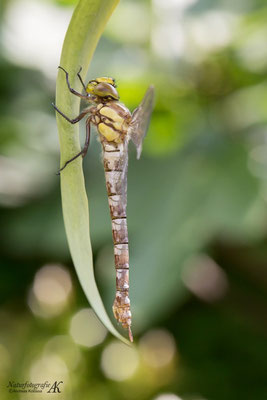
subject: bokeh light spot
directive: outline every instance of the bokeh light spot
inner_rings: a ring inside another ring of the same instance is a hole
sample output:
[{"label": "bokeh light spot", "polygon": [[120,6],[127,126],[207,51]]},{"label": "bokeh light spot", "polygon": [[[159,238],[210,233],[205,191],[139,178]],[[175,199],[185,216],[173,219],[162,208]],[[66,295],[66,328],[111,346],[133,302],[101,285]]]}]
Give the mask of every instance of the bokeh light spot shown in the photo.
[{"label": "bokeh light spot", "polygon": [[228,45],[231,41],[233,34],[234,26],[236,22],[236,18],[230,13],[225,12],[221,11],[209,11],[196,19],[191,21],[189,28],[191,34],[194,41],[196,45],[200,47],[202,51],[210,51]]},{"label": "bokeh light spot", "polygon": [[267,31],[266,26],[261,27],[256,25],[253,32],[250,28],[247,32],[243,32],[243,36],[241,43],[238,43],[237,53],[243,65],[248,69],[255,72],[261,72],[266,69],[267,61],[267,56],[266,39]]},{"label": "bokeh light spot", "polygon": [[81,359],[81,354],[80,350],[76,344],[72,340],[70,336],[66,335],[59,335],[51,338],[46,344],[44,350],[44,355],[56,355],[60,357],[66,364],[69,369],[74,370],[78,366]]},{"label": "bokeh light spot", "polygon": [[154,400],[181,400],[183,399],[175,394],[171,393],[167,393],[165,394],[161,394],[153,399]]},{"label": "bokeh light spot", "polygon": [[[47,75],[54,77],[58,61],[58,57],[64,39],[64,35],[72,12],[71,8],[59,8],[51,2],[42,2],[30,0],[13,1],[9,6],[6,13],[3,29],[3,38],[5,54],[13,61],[24,65],[37,67],[44,71]],[[49,29],[47,29],[47,21],[49,21]]]},{"label": "bokeh light spot", "polygon": [[197,2],[199,0],[153,0],[152,3],[153,7],[154,7],[160,10],[161,12],[165,10],[172,10],[170,11],[178,10],[182,10],[187,8],[191,6]]},{"label": "bokeh light spot", "polygon": [[65,301],[67,296],[69,295],[72,287],[70,276],[67,270],[58,265],[47,265],[40,269],[37,273],[34,280],[33,290],[36,297],[39,301],[45,303],[53,305],[54,304],[60,303]]},{"label": "bokeh light spot", "polygon": [[67,381],[68,373],[68,369],[66,365],[63,360],[59,357],[55,355],[46,355],[36,360],[32,365],[30,369],[30,379],[34,382],[43,382],[46,380],[50,382],[61,381]]},{"label": "bokeh light spot", "polygon": [[140,351],[142,356],[147,364],[155,368],[159,368],[163,367],[171,362],[174,357],[176,352],[176,348],[175,341],[173,337],[167,330],[163,329],[156,329],[148,332],[141,338],[140,343]]},{"label": "bokeh light spot", "polygon": [[107,331],[103,324],[99,321],[92,309],[86,308],[88,309],[83,309],[77,312],[72,318],[70,326],[70,334],[76,343],[88,347],[92,347],[97,345],[103,342],[107,334]]},{"label": "bokeh light spot", "polygon": [[185,286],[194,294],[201,299],[206,301],[211,302],[219,300],[223,298],[228,288],[228,282],[227,277],[225,273],[217,263],[206,254],[201,254],[190,257],[185,263],[182,273],[182,279]]},{"label": "bokeh light spot", "polygon": [[55,316],[61,313],[65,307],[72,289],[72,284],[70,274],[63,266],[50,264],[41,268],[35,275],[33,286],[29,293],[28,302],[29,306],[34,314],[46,318]]},{"label": "bokeh light spot", "polygon": [[117,381],[122,381],[130,378],[135,372],[138,366],[139,362],[138,354],[136,350],[132,347],[126,346],[125,344],[118,342],[112,342],[105,348],[102,354],[101,361],[101,367],[105,376],[110,379]]}]

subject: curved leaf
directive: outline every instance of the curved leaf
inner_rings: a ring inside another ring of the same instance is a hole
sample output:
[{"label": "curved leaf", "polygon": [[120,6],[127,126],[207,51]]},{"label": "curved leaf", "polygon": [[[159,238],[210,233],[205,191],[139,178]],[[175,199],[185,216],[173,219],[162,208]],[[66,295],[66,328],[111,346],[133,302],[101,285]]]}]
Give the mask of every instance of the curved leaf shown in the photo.
[{"label": "curved leaf", "polygon": [[[130,343],[118,333],[112,324],[106,312],[96,285],[94,274],[89,229],[89,218],[88,201],[85,188],[81,156],[66,167],[61,173],[61,188],[64,222],[69,246],[73,261],[82,287],[91,305],[99,318],[111,333],[126,343]],[[83,69],[80,75],[84,77],[99,39],[111,14],[119,0],[80,0],[73,14],[64,42],[60,63],[69,73],[69,79],[72,87],[79,91],[83,90],[76,74],[81,65]],[[79,134],[78,124],[72,125],[63,118],[57,114],[57,121],[59,133],[61,156],[61,166],[80,151]],[[80,98],[71,94],[67,88],[65,76],[62,70],[59,70],[57,81],[56,96],[56,106],[72,119],[79,114]]]}]

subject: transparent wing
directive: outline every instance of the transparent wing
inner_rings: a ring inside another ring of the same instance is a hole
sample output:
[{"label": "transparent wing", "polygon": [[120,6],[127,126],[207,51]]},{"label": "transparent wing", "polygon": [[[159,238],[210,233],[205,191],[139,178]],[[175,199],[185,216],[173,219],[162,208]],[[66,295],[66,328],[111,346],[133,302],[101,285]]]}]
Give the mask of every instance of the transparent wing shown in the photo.
[{"label": "transparent wing", "polygon": [[141,154],[143,140],[147,132],[154,103],[154,86],[150,86],[147,90],[143,99],[139,106],[133,111],[132,116],[132,121],[131,121],[128,133],[129,133],[129,136],[135,145],[137,150],[137,159],[139,159]]}]

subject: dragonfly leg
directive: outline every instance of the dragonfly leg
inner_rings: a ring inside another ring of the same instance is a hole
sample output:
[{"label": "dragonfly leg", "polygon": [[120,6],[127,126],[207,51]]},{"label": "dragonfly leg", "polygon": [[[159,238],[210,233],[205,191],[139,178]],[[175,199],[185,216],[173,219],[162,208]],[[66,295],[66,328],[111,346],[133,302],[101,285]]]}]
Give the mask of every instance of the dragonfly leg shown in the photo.
[{"label": "dragonfly leg", "polygon": [[[84,95],[78,92],[72,88],[71,88],[68,77],[69,77],[69,74],[68,73],[63,67],[59,66],[58,68],[64,71],[65,72],[67,85],[69,89],[70,92],[79,97],[84,99],[88,100],[88,95]],[[80,72],[79,70],[78,75]]]},{"label": "dragonfly leg", "polygon": [[57,174],[58,175],[60,175],[60,172],[65,169],[66,166],[70,163],[76,159],[80,156],[82,156],[83,159],[86,156],[88,149],[90,141],[90,126],[91,118],[90,116],[87,120],[86,125],[86,137],[84,146],[82,150],[77,154],[65,163],[63,167],[60,168]]},{"label": "dragonfly leg", "polygon": [[81,66],[77,74],[77,75],[86,93],[86,87],[80,74],[81,70],[82,72],[82,68]]},{"label": "dragonfly leg", "polygon": [[90,127],[91,117],[89,117],[86,122],[86,137],[84,146],[81,152],[83,159],[86,156],[88,149],[90,141]]},{"label": "dragonfly leg", "polygon": [[89,109],[86,109],[81,112],[76,118],[72,119],[71,119],[68,117],[52,103],[53,106],[55,110],[69,122],[69,123],[74,124],[78,122],[88,113],[89,113]]}]

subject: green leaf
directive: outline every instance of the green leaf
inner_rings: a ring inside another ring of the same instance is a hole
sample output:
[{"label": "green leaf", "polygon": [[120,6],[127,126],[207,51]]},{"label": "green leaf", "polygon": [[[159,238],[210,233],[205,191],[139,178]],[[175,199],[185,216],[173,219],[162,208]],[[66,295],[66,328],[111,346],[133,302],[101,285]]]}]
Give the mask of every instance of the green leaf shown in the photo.
[{"label": "green leaf", "polygon": [[[85,188],[81,156],[69,165],[61,172],[61,188],[64,222],[69,246],[73,261],[82,287],[91,305],[99,318],[111,333],[126,343],[130,343],[119,334],[112,324],[106,312],[96,285],[94,274],[89,229],[89,218],[88,201]],[[72,87],[78,91],[82,90],[81,85],[76,75],[80,66],[83,68],[81,74],[84,78],[99,39],[110,16],[119,0],[80,0],[73,14],[65,39],[61,56],[60,65],[69,72],[69,79]],[[78,125],[71,125],[57,113],[57,119],[59,134],[61,154],[61,166],[80,151],[79,134]],[[59,70],[57,79],[56,98],[56,106],[72,119],[79,114],[80,98],[70,93],[67,87],[64,71]]]}]

